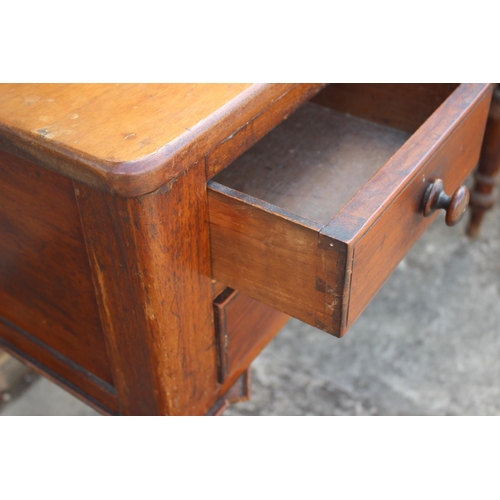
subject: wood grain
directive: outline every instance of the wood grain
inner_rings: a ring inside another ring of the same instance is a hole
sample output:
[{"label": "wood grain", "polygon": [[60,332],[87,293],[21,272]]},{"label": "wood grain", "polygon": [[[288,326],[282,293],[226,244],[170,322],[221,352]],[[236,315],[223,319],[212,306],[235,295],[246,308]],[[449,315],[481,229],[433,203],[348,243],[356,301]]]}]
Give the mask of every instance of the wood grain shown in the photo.
[{"label": "wood grain", "polygon": [[94,278],[103,325],[107,338],[121,414],[131,415],[202,415],[213,405],[219,396],[217,381],[216,350],[213,319],[204,163],[200,162],[157,192],[138,198],[124,198],[113,196],[80,184],[74,184]]},{"label": "wood grain", "polygon": [[334,109],[378,123],[396,128],[412,134],[430,117],[446,98],[457,88],[459,84],[376,84],[364,83],[362,84],[332,84],[327,87],[314,98],[313,102],[334,108]]},{"label": "wood grain", "polygon": [[29,133],[35,138],[39,137],[81,152],[91,157],[116,162],[134,161],[154,153],[160,148],[178,138],[249,88],[252,84],[2,84],[0,88],[0,122],[8,127]]},{"label": "wood grain", "polygon": [[[113,383],[90,270],[73,189],[72,182],[65,178],[6,152],[0,153],[0,316],[55,351],[111,386]],[[19,337],[19,343],[13,338],[15,331],[9,341],[21,350],[23,341]],[[48,360],[46,366],[54,368]]]},{"label": "wood grain", "polygon": [[306,103],[291,116],[214,178],[216,182],[279,207],[287,211],[324,225],[352,198],[407,140],[409,135],[400,131],[347,115],[316,104]]},{"label": "wood grain", "polygon": [[[318,250],[318,236],[321,226],[279,211],[276,207],[218,184],[211,180],[208,185],[210,218],[212,269],[214,278],[276,309],[313,325],[318,325],[331,330],[332,314],[324,315],[325,293],[323,269],[323,252]],[[338,253],[331,258],[345,260],[345,255]]]},{"label": "wood grain", "polygon": [[[444,180],[446,190],[452,192],[477,162],[492,87],[485,84],[460,85],[440,107],[451,87],[423,86],[417,90],[359,86],[332,88],[317,99],[328,107],[308,106],[275,130],[282,145],[264,148],[274,131],[255,150],[277,152],[270,165],[245,158],[235,161],[236,169],[247,161],[246,174],[229,186],[222,182],[231,171],[209,182],[208,201],[205,180],[252,145],[318,89],[320,85],[264,84],[245,86],[51,86],[0,86],[0,147],[16,153],[0,152],[0,339],[0,343],[40,371],[105,412],[129,415],[202,415],[248,393],[245,374],[252,359],[272,337],[287,313],[337,336],[344,334],[403,256],[430,223],[419,213],[422,193],[435,176]],[[298,118],[298,142],[306,130],[300,127],[302,113],[318,107],[320,114],[338,115],[341,104],[349,112],[405,130],[418,130],[393,154],[405,138],[403,133],[343,116],[336,128],[327,120],[309,119],[315,128],[307,140],[308,151],[287,175],[280,163]],[[362,127],[381,132],[382,141],[397,138],[379,163],[372,160],[381,140],[367,141]],[[213,296],[226,285],[240,291],[218,301],[219,343],[214,329]],[[353,161],[339,162],[349,120],[354,120],[353,140],[345,157]],[[333,165],[333,177],[322,178],[315,162],[323,153]],[[317,184],[319,194],[331,179],[336,191],[314,196]],[[28,158],[64,175],[33,165]],[[255,179],[258,191],[245,192]],[[218,375],[217,347],[223,370]],[[299,201],[312,191],[306,203]]]},{"label": "wood grain", "polygon": [[[453,130],[437,150],[425,157],[415,165],[416,170],[409,175],[414,181],[409,181],[405,187],[394,192],[384,207],[383,211],[367,231],[360,232],[354,245],[354,263],[352,272],[351,289],[348,314],[346,318],[345,331],[351,326],[400,261],[436,216],[424,218],[421,212],[421,202],[425,191],[430,182],[437,178],[441,178],[447,191],[451,193],[461,185],[466,177],[472,172],[478,160],[490,99],[490,92],[480,94],[478,103],[470,113],[466,120],[457,119]],[[425,143],[421,137],[420,144]],[[386,178],[385,183],[391,182]],[[441,221],[444,229],[445,224]]]},{"label": "wood grain", "polygon": [[214,299],[224,291],[227,287],[228,286],[221,282],[214,279],[212,281],[212,294]]},{"label": "wood grain", "polygon": [[[324,232],[345,241],[353,240],[364,228],[369,228],[393,200],[391,196],[395,190],[401,190],[416,177],[418,170],[435,155],[460,127],[478,105],[489,105],[492,89],[490,84],[462,84],[411,137],[393,157],[372,178],[327,225]],[[458,144],[459,150],[455,154],[460,156],[464,148],[481,141],[485,126],[480,122],[470,139],[465,138]],[[448,156],[446,160],[448,169],[454,169],[453,156]]]},{"label": "wood grain", "polygon": [[[256,187],[254,193],[265,193],[266,202],[218,182],[226,177],[224,173],[209,183],[209,194],[213,274],[215,278],[275,308],[335,335],[341,336],[359,315],[404,255],[430,223],[420,212],[421,197],[432,178],[441,177],[447,190],[454,191],[476,164],[483,134],[492,88],[487,84],[462,84],[408,140],[326,224],[324,217],[315,217],[322,211],[313,207],[315,213],[307,212],[309,203],[301,203],[302,194],[314,188],[308,186],[302,190],[301,179],[308,181],[308,176],[277,175],[280,190],[277,195],[272,184],[255,161],[257,175],[252,179],[251,168],[246,168],[242,185]],[[312,163],[305,162],[295,170],[309,172]],[[288,201],[300,207],[300,215],[291,212]],[[317,196],[318,204],[331,204],[327,197]],[[236,165],[233,180],[238,183]],[[352,166],[347,163],[342,167],[349,171]],[[268,203],[269,198],[280,205]],[[338,189],[343,190],[343,184],[339,182]],[[298,200],[292,199],[295,192]]]},{"label": "wood grain", "polygon": [[3,318],[0,318],[0,345],[11,354],[35,371],[55,383],[98,411],[104,414],[118,414],[118,405],[116,393],[113,387],[78,365],[75,361],[65,357],[55,350]]},{"label": "wood grain", "polygon": [[283,121],[301,105],[312,97],[326,85],[324,84],[297,84],[289,91],[268,106],[258,115],[225,140],[207,155],[206,159],[207,167],[207,178],[209,179],[222,170],[263,137],[274,127]]},{"label": "wood grain", "polygon": [[[172,179],[252,120],[275,101],[294,88],[295,84],[146,84],[97,85],[89,84],[68,85],[2,84],[0,88],[0,148],[38,163],[73,179],[124,196],[137,196],[151,192]],[[311,84],[300,86],[301,93],[309,95]],[[301,100],[295,91],[292,101]]]},{"label": "wood grain", "polygon": [[262,350],[273,338],[288,320],[288,316],[237,291],[227,288],[214,302],[216,336],[218,344],[219,362],[219,381],[225,386],[230,384],[248,368],[250,364]]}]

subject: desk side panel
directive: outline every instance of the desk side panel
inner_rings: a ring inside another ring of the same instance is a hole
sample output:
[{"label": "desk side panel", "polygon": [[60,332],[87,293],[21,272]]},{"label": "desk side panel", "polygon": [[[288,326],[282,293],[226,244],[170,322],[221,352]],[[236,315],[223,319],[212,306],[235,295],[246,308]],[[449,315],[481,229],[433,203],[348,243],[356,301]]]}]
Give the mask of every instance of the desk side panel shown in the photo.
[{"label": "desk side panel", "polygon": [[113,383],[82,231],[72,181],[4,151],[0,151],[0,321],[6,328],[0,329],[0,337],[19,355],[40,360],[42,366],[87,392],[84,386],[88,380],[91,386],[99,386],[105,393],[114,394]]}]

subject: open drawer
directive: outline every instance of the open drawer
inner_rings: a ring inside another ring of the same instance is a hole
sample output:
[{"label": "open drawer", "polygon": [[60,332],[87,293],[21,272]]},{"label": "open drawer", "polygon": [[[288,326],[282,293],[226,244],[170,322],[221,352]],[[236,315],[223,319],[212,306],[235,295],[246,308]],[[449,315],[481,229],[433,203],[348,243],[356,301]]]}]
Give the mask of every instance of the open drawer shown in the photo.
[{"label": "open drawer", "polygon": [[492,91],[490,84],[389,84],[333,84],[324,89],[312,102],[308,102],[209,182],[208,187],[213,277],[272,307],[337,336],[342,336],[357,318],[403,257],[436,216],[423,217],[422,207],[427,188],[437,179],[442,179],[446,193],[452,194],[477,164]]}]

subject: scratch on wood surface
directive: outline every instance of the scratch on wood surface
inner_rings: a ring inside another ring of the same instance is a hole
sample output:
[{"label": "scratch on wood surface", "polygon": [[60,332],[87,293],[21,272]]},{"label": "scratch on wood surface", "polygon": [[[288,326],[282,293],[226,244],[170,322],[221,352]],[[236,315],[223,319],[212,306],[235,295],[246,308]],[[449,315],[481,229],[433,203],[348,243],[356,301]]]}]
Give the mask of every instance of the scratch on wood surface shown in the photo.
[{"label": "scratch on wood surface", "polygon": [[337,292],[336,291],[335,288],[330,285],[320,278],[316,276],[316,290],[317,290],[323,293],[333,294]]},{"label": "scratch on wood surface", "polygon": [[44,128],[36,130],[36,132],[45,138],[49,138],[53,137],[53,135],[51,131],[47,128]]},{"label": "scratch on wood surface", "polygon": [[39,101],[40,101],[41,98],[39,96],[33,95],[31,96],[26,96],[24,99],[25,102],[29,105],[30,105]]}]

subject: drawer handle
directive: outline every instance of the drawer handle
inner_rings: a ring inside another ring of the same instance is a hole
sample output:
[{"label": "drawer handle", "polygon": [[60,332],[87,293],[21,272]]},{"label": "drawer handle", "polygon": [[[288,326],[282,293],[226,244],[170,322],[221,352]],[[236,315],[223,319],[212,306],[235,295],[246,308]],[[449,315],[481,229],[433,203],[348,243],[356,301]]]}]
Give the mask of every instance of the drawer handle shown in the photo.
[{"label": "drawer handle", "polygon": [[447,226],[453,226],[460,222],[469,203],[470,195],[468,188],[464,186],[460,186],[450,197],[445,193],[442,179],[437,179],[427,188],[422,201],[422,209],[424,217],[429,217],[438,209],[443,209],[447,212],[445,220]]}]

